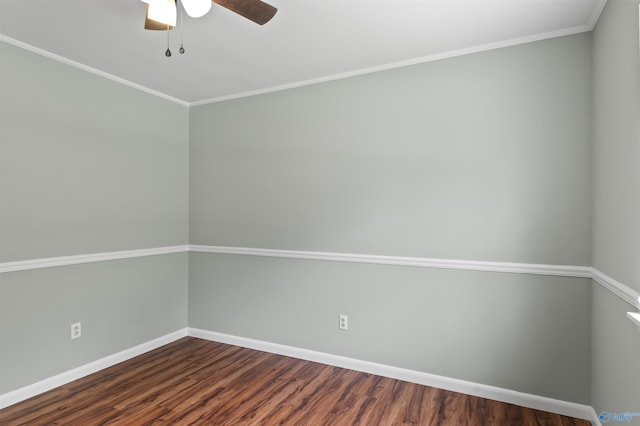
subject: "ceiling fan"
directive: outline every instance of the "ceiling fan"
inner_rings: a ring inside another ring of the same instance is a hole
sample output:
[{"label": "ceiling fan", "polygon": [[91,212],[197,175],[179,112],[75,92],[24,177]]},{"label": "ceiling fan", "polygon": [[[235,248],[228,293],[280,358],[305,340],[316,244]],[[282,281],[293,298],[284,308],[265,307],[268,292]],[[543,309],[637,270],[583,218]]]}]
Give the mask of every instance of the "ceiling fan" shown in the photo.
[{"label": "ceiling fan", "polygon": [[[185,12],[191,17],[196,18],[203,16],[212,8],[212,1],[260,25],[267,23],[277,12],[276,8],[260,0],[180,0]],[[145,29],[152,30],[167,30],[176,26],[177,7],[178,0],[141,0],[148,4],[145,22]]]},{"label": "ceiling fan", "polygon": [[[180,3],[185,12],[191,17],[196,18],[204,16],[212,8],[212,1],[260,25],[264,25],[274,16],[277,11],[275,7],[260,0],[146,0],[142,0],[147,6],[144,28],[148,30],[171,30],[176,26],[178,7],[178,3]],[[165,55],[172,56],[168,46]],[[181,45],[179,53],[184,53],[184,49]]]}]

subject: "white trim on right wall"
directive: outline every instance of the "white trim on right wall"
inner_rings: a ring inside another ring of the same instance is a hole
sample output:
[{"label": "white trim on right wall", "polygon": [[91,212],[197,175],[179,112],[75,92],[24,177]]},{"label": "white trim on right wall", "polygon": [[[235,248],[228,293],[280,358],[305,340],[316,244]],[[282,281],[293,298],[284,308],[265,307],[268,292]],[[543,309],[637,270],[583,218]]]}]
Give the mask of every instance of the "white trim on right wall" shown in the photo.
[{"label": "white trim on right wall", "polygon": [[640,293],[633,289],[612,278],[600,271],[591,267],[592,279],[603,287],[608,290],[626,302],[638,309],[640,309]]}]

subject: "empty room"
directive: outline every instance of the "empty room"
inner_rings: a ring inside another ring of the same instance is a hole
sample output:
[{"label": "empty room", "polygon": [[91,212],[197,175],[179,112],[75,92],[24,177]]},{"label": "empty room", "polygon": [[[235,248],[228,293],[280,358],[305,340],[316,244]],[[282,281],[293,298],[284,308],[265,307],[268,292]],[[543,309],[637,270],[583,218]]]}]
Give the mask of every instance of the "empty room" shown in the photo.
[{"label": "empty room", "polygon": [[196,424],[397,425],[640,424],[640,1],[636,0],[270,0],[0,0],[0,425]]}]

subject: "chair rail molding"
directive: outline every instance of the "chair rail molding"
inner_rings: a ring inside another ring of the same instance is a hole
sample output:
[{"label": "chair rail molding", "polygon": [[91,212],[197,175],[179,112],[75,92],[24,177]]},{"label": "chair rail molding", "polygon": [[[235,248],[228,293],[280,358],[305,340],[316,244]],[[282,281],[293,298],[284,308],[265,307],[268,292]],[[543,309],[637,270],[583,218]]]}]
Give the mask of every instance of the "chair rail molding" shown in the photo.
[{"label": "chair rail molding", "polygon": [[592,279],[603,287],[607,289],[626,302],[640,310],[640,293],[618,281],[598,270],[591,267]]},{"label": "chair rail molding", "polygon": [[310,260],[376,264],[385,265],[448,269],[529,274],[570,277],[591,278],[591,268],[587,266],[554,265],[504,262],[413,257],[391,256],[326,252],[235,247],[195,245],[190,245],[190,252],[258,256]]},{"label": "chair rail molding", "polygon": [[582,278],[590,278],[635,308],[640,309],[640,293],[590,266],[557,265],[469,260],[377,255],[273,249],[204,245],[176,245],[172,246],[98,253],[33,259],[0,263],[0,274],[45,268],[140,257],[187,252],[269,257],[308,260],[373,264],[412,267],[466,270],[485,272],[494,272]]},{"label": "chair rail molding", "polygon": [[171,254],[189,251],[189,245],[178,245],[174,246],[109,252],[85,254],[55,257],[41,258],[19,261],[13,261],[0,263],[0,273],[5,273],[45,268],[79,264],[141,257],[165,254]]}]

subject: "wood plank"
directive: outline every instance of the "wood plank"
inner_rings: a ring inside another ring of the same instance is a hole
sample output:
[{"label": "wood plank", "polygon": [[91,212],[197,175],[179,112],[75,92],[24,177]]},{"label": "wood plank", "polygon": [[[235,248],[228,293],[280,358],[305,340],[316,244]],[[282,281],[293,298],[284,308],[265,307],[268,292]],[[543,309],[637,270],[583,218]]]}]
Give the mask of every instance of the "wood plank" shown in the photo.
[{"label": "wood plank", "polygon": [[553,425],[588,426],[590,422],[499,402],[401,381],[258,351],[187,337],[7,408],[0,410],[0,425],[24,425],[175,425],[190,424],[199,425],[220,424],[237,425]]}]

